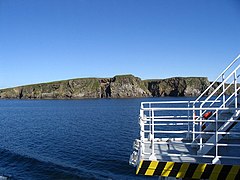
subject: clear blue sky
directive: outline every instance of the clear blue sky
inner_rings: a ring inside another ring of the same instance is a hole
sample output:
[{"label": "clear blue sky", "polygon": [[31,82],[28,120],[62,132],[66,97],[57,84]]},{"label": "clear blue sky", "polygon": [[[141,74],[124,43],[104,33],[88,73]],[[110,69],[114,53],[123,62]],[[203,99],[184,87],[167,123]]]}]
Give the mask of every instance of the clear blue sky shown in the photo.
[{"label": "clear blue sky", "polygon": [[162,78],[181,76],[206,76],[212,81],[240,52],[240,0],[234,0],[0,0],[0,88],[11,87],[28,84],[83,77],[111,77],[118,74],[132,74],[143,79]]}]

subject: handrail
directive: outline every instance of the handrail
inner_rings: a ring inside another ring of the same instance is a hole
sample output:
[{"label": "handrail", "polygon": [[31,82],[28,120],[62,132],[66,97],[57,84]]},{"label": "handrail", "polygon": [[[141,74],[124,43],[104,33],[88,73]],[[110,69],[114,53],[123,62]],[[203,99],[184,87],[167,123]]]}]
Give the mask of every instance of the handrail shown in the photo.
[{"label": "handrail", "polygon": [[[240,67],[240,65],[230,74],[229,75],[213,92],[206,98],[200,106],[201,107],[203,107],[204,104],[210,101],[208,100],[222,87],[223,87],[226,82],[227,81],[235,74]],[[221,92],[209,106],[210,107],[212,107],[214,103],[218,102],[218,99],[220,99],[220,97],[224,95],[224,94],[230,87],[236,83],[234,79],[227,87],[225,87],[224,91]],[[225,98],[220,107],[221,107],[225,106],[228,101],[233,97],[234,93],[232,93],[231,96],[226,99],[227,98]],[[240,87],[238,87],[238,88],[234,90],[238,92],[240,89]],[[205,111],[203,112],[201,113],[203,114],[207,112]],[[240,77],[239,75],[236,80]],[[234,99],[229,103],[230,104]],[[214,112],[213,115],[215,114]]]},{"label": "handrail", "polygon": [[197,102],[209,91],[212,86],[213,88],[213,86],[219,79],[219,78],[223,77],[223,76],[232,66],[240,57],[240,53],[228,66],[224,71],[223,69],[223,72],[214,80],[216,81],[213,81],[209,87],[199,96],[198,97],[195,101],[196,102]]},{"label": "handrail", "polygon": [[[238,123],[240,123],[240,108],[238,105],[238,100],[240,88],[238,83],[240,75],[240,64],[238,60],[240,60],[240,53],[222,72],[209,86],[208,88],[193,101],[169,101],[147,102],[142,102],[141,104],[139,121],[140,129],[140,138],[134,146],[135,150],[132,155],[130,163],[136,166],[138,162],[142,159],[153,161],[157,160],[163,156],[171,157],[179,157],[176,161],[184,161],[181,157],[187,157],[191,159],[192,157],[200,159],[194,159],[195,162],[199,160],[209,163],[209,158],[211,158],[211,164],[221,163],[219,159],[240,159],[240,153],[229,154],[222,150],[226,147],[240,148],[239,141],[226,141],[225,134],[229,138],[233,138],[240,137],[240,132],[234,130],[234,126]],[[233,87],[235,91],[227,97],[226,92]],[[209,92],[207,98],[201,98]],[[178,148],[179,145],[183,145],[184,147]],[[217,81],[219,84],[215,86]],[[209,115],[205,113],[209,111]]]},{"label": "handrail", "polygon": [[[210,90],[217,81],[221,78],[221,82],[207,97],[202,103],[201,101],[200,108],[202,108],[221,88],[222,90],[222,91],[218,96],[214,98],[213,102],[208,105],[208,107],[213,107],[216,102],[221,98],[222,98],[222,102],[219,106],[220,108],[225,107],[228,103],[228,106],[233,102],[235,101],[235,109],[237,106],[237,100],[238,92],[240,89],[240,87],[237,86],[238,79],[240,76],[236,74],[240,67],[240,64],[235,65],[235,67],[232,71],[227,74],[225,74],[229,69],[233,67],[234,63],[235,63],[239,60],[240,56],[240,53],[229,65],[217,78],[200,96],[196,99],[194,104],[193,105],[195,108],[196,103],[199,103],[199,101],[206,93],[206,92]],[[225,92],[233,85],[234,85],[234,92],[230,95],[231,96],[226,98]],[[199,117],[198,115],[197,120],[203,120],[203,115],[208,111],[206,110],[200,110],[199,113]],[[212,115],[208,118],[211,118],[217,114],[217,111],[219,111],[219,109],[216,109],[216,110],[212,112]],[[226,88],[225,85],[229,80],[229,79],[233,77],[234,80],[230,82],[230,83]],[[198,137],[193,136],[193,141],[195,141],[195,138],[201,138],[201,135],[196,136]],[[193,124],[193,129],[195,132],[195,124]],[[224,76],[227,75],[227,77]],[[195,112],[192,113],[195,114]]]},{"label": "handrail", "polygon": [[172,107],[167,108],[169,107],[158,107],[154,108],[143,108],[141,109],[146,111],[149,110],[157,111],[158,110],[166,110],[164,111],[169,110],[169,111],[174,110],[180,110],[184,111],[189,110],[240,110],[240,108],[232,108],[226,107],[222,108],[218,107],[198,107],[200,108],[193,107],[185,108],[179,107],[173,108],[175,107],[170,108]]},{"label": "handrail", "polygon": [[[156,105],[157,104],[190,104],[188,105],[193,104],[196,102],[194,101],[160,101],[158,102],[141,102],[141,108],[144,108],[144,105],[148,105],[150,106],[154,104]],[[216,100],[209,100],[206,102],[211,102],[209,103],[214,102],[215,102],[215,101]],[[206,101],[198,101],[198,103],[201,103]],[[222,101],[218,100],[216,102],[220,102]]]},{"label": "handrail", "polygon": [[[230,159],[235,157],[235,159],[240,159],[240,156],[234,154],[228,155],[223,156],[218,150],[219,147],[239,147],[240,145],[234,142],[230,144],[225,142],[211,141],[204,141],[200,138],[199,141],[183,141],[169,140],[160,140],[163,139],[179,139],[183,137],[187,138],[192,136],[199,135],[203,138],[210,137],[215,137],[219,139],[225,135],[239,136],[240,134],[239,132],[231,131],[224,131],[223,128],[227,128],[231,126],[235,123],[239,122],[240,108],[230,107],[194,107],[193,105],[189,107],[143,107],[140,109],[142,116],[140,116],[140,120],[141,134],[140,138],[141,142],[141,156],[145,156],[149,158],[149,160],[157,160],[158,156],[182,157],[211,158],[213,164],[217,160],[214,158]],[[181,152],[173,154],[169,153],[165,154],[165,152],[158,151],[154,148],[144,149],[144,144],[150,144],[150,147],[153,147],[159,144],[170,146],[174,144],[181,144],[187,146],[198,146],[199,148],[196,154],[191,154],[190,152],[186,152],[186,154]],[[199,111],[201,110],[209,110],[216,111],[216,116],[211,119],[200,119],[198,120],[191,116],[189,117],[186,116],[187,111]],[[211,129],[204,131],[198,128],[197,127],[194,131],[193,127],[189,129],[189,123],[192,124],[200,125],[205,122],[215,124],[214,126],[219,127],[214,130]],[[225,119],[219,116],[222,112],[233,111],[239,112],[232,115],[231,114],[231,118]],[[172,111],[170,119],[166,118],[164,114],[165,110],[167,112]],[[213,154],[204,152],[213,147],[216,149]],[[171,104],[172,102],[161,101],[158,105],[169,103]],[[228,123],[227,127],[223,126],[224,123]],[[181,111],[183,111],[180,116],[177,114]],[[147,106],[148,103],[145,102],[141,105],[145,104]],[[165,127],[171,125],[169,129]]]},{"label": "handrail", "polygon": [[240,68],[240,63],[235,70],[231,72],[232,73],[228,75],[228,76],[216,89],[208,96],[202,104],[201,106],[203,106],[206,102],[205,101],[207,101],[220,89],[223,85],[224,84],[229,80],[231,76],[235,74],[238,69]]}]

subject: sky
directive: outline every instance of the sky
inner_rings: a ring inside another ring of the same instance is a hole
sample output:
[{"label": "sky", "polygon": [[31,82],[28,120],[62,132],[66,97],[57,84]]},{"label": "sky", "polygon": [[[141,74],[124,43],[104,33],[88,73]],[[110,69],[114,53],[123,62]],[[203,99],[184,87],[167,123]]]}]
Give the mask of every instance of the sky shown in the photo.
[{"label": "sky", "polygon": [[202,76],[214,80],[231,61],[240,54],[240,0],[235,0],[0,0],[0,89],[9,87],[76,78],[89,77],[111,77],[121,74],[132,74],[143,79],[160,79],[174,77]]}]

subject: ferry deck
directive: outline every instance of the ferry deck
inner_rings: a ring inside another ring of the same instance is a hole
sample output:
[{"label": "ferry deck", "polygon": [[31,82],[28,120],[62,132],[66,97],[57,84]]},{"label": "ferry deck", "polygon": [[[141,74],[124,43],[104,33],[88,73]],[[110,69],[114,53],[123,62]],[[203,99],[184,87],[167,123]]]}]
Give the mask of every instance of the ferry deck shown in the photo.
[{"label": "ferry deck", "polygon": [[[238,123],[240,119],[240,98],[239,93],[240,87],[239,82],[240,72],[239,56],[230,63],[230,64],[204,92],[194,101],[177,101],[141,102],[139,121],[140,130],[139,135],[139,139],[136,139],[133,144],[133,152],[128,163],[136,167],[136,174],[140,175],[166,177],[173,177],[179,179],[240,179],[240,123]],[[225,94],[231,90],[230,96]]]}]

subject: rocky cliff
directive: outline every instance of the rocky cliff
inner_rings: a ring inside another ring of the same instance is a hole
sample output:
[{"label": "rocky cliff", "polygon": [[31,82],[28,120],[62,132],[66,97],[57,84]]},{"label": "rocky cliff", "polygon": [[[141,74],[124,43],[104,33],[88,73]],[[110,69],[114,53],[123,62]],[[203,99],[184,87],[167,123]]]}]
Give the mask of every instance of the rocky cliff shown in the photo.
[{"label": "rocky cliff", "polygon": [[201,94],[210,84],[210,83],[207,78],[203,77],[190,77],[186,78],[182,77],[174,77],[176,78],[171,78],[159,80],[146,80],[145,84],[147,84],[149,90],[153,96],[158,96],[156,97],[163,96],[197,96]]},{"label": "rocky cliff", "polygon": [[137,97],[148,97],[152,95],[145,86],[141,79],[133,76],[134,75],[122,75],[120,76],[116,76],[112,78],[83,78],[52,82],[50,83],[45,83],[23,86],[12,88],[4,89],[0,90],[0,98],[5,99],[65,99],[72,99],[95,98],[110,98],[110,97],[114,98]]},{"label": "rocky cliff", "polygon": [[46,83],[30,85],[0,90],[0,97],[3,98],[9,98],[30,99],[64,99],[77,98],[75,99],[84,98],[95,98],[98,96],[99,90],[99,83],[98,79],[94,78],[84,78],[82,79],[76,79]]},{"label": "rocky cliff", "polygon": [[[0,89],[0,98],[3,99],[72,99],[95,98],[116,98],[139,97],[149,97],[172,96],[198,96],[208,87],[210,83],[207,78],[203,77],[178,77],[165,79],[153,80],[144,80],[144,81],[139,78],[132,75],[120,75],[112,78],[83,78],[66,80],[47,83],[36,84],[5,89]],[[231,91],[229,89],[229,94]]]}]

